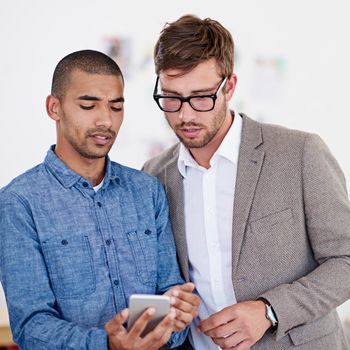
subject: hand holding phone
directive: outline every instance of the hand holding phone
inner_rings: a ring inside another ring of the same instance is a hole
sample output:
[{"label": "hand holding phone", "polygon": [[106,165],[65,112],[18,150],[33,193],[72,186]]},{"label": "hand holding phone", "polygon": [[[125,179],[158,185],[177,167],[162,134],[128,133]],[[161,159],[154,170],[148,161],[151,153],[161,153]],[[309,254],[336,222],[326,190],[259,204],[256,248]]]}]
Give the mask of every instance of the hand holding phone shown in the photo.
[{"label": "hand holding phone", "polygon": [[129,309],[124,309],[107,322],[105,326],[105,330],[108,336],[108,348],[111,350],[156,350],[167,343],[173,331],[173,322],[176,314],[171,310],[157,326],[146,335],[142,337],[142,334],[146,326],[155,312],[155,308],[147,308],[147,311],[143,312],[139,318],[137,318],[134,324],[128,332],[124,326],[123,326],[127,321],[129,317]]},{"label": "hand holding phone", "polygon": [[165,295],[136,294],[134,294],[129,297],[129,316],[127,328],[130,330],[135,322],[142,314],[146,309],[154,307],[155,311],[151,319],[142,333],[140,337],[143,337],[157,326],[158,323],[169,313],[170,309],[170,297]]}]

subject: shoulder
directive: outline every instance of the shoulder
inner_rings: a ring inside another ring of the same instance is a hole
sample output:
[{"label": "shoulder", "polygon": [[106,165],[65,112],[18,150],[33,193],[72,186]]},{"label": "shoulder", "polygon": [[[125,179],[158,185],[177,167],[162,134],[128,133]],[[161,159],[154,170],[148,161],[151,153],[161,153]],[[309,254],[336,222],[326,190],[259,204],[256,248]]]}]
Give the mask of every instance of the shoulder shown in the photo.
[{"label": "shoulder", "polygon": [[303,143],[308,136],[311,135],[310,133],[303,131],[286,127],[285,126],[267,123],[258,123],[261,125],[262,131],[264,137],[264,141],[271,141],[276,139],[276,138],[280,141],[284,140],[288,141],[292,140],[296,142],[300,142]]},{"label": "shoulder", "polygon": [[170,164],[177,161],[179,153],[180,143],[178,143],[165,150],[157,156],[148,160],[144,165],[142,169],[148,173],[157,176],[164,171],[165,168]]},{"label": "shoulder", "polygon": [[3,187],[0,191],[0,198],[2,199],[11,197],[16,194],[18,197],[26,197],[31,193],[36,191],[36,186],[34,186],[40,182],[40,177],[42,173],[43,169],[43,164],[39,164],[14,178],[10,183]]},{"label": "shoulder", "polygon": [[284,148],[295,149],[303,149],[306,141],[310,139],[311,140],[321,141],[321,139],[318,135],[314,134],[308,132],[286,127],[285,126],[269,123],[264,123],[256,121],[244,115],[243,116],[243,135],[251,133],[251,130],[260,129],[261,135],[262,140],[265,148],[268,148],[276,150],[280,150]]}]

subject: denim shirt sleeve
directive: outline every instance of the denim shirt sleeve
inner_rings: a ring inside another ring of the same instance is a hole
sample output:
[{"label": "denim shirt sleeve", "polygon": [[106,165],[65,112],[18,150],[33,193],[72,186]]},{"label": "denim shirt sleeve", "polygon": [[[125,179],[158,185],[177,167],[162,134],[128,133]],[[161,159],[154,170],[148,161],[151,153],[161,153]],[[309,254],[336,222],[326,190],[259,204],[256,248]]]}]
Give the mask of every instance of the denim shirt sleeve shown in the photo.
[{"label": "denim shirt sleeve", "polygon": [[[158,184],[156,206],[156,219],[158,239],[158,286],[158,294],[164,293],[167,290],[173,285],[179,284],[183,284],[184,280],[181,278],[176,255],[176,250],[170,222],[168,204],[164,190],[160,182],[157,181]],[[180,346],[184,341],[188,333],[188,327],[178,333],[173,333],[167,344],[170,348]]]},{"label": "denim shirt sleeve", "polygon": [[59,312],[55,307],[55,297],[51,288],[46,267],[36,232],[35,225],[31,213],[30,207],[26,201],[16,194],[8,191],[0,191],[0,226],[1,230],[0,249],[0,279],[5,291],[10,317],[10,321],[14,340],[22,350],[46,350],[65,349],[69,350],[100,349],[107,349],[107,336],[105,330],[96,328],[85,329],[60,318]]},{"label": "denim shirt sleeve", "polygon": [[184,283],[184,281],[181,277],[177,260],[175,243],[169,218],[169,210],[165,192],[160,182],[157,181],[157,201],[155,214],[156,216],[156,220],[158,240],[158,273],[157,290],[158,294],[162,293],[169,289],[171,286]]}]

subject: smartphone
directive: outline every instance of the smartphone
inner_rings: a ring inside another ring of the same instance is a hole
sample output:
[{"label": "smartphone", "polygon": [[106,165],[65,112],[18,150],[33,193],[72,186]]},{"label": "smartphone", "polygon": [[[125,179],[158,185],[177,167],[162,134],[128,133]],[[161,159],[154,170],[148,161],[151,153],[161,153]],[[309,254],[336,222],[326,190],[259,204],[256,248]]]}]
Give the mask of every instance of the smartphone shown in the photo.
[{"label": "smartphone", "polygon": [[145,310],[151,307],[155,308],[155,312],[151,319],[148,323],[145,329],[141,335],[141,337],[145,336],[149,332],[155,328],[160,321],[169,313],[170,307],[170,297],[163,295],[137,294],[132,294],[129,298],[129,318],[127,327],[129,331],[135,322],[142,314]]}]

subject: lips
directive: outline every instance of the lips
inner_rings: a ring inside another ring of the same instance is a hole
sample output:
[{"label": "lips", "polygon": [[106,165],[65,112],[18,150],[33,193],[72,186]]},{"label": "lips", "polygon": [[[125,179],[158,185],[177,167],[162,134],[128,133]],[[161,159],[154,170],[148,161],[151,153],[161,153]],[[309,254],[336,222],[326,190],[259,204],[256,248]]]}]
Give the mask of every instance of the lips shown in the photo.
[{"label": "lips", "polygon": [[183,127],[179,128],[179,130],[185,137],[190,138],[194,138],[198,136],[201,130],[201,128],[195,127]]},{"label": "lips", "polygon": [[97,134],[93,134],[88,136],[95,142],[95,143],[99,145],[103,145],[108,144],[112,137],[113,136],[109,134],[105,134],[99,133]]}]

